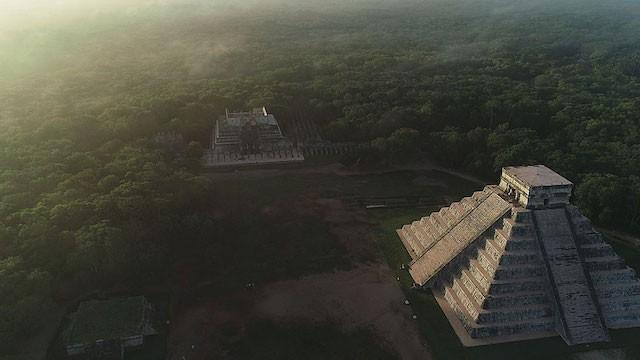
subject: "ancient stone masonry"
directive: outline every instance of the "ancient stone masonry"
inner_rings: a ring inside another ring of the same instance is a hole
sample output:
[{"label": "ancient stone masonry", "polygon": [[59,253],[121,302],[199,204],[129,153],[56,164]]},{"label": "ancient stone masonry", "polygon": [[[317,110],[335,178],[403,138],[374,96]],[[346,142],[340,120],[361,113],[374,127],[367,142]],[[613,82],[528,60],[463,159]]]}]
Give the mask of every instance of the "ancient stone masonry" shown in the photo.
[{"label": "ancient stone masonry", "polygon": [[622,260],[569,201],[572,183],[544,166],[504,168],[499,186],[488,186],[483,190],[397,230],[399,237],[412,258],[409,271],[417,285],[431,289],[464,346],[473,346],[554,336],[560,336],[570,345],[609,341],[608,329],[640,326],[640,282],[634,270],[626,266]]},{"label": "ancient stone masonry", "polygon": [[276,118],[264,108],[255,109],[251,112],[226,112],[225,116],[216,120],[212,135],[211,147],[205,154],[203,159],[206,167],[247,166],[280,163],[293,163],[303,161],[304,157],[303,151],[296,146],[284,135]]},{"label": "ancient stone masonry", "polygon": [[318,127],[311,119],[298,112],[292,117],[285,116],[282,123],[274,115],[269,113],[266,108],[262,107],[248,112],[231,112],[227,110],[225,115],[215,120],[212,130],[210,147],[203,155],[204,166],[210,168],[236,168],[246,166],[252,167],[261,165],[284,164],[292,164],[299,163],[307,159],[344,156],[358,154],[371,148],[371,143],[355,143],[349,142],[335,143],[322,140]]},{"label": "ancient stone masonry", "polygon": [[592,286],[589,280],[567,217],[563,208],[539,210],[533,212],[537,231],[548,270],[554,296],[559,307],[558,312],[560,334],[567,342],[575,344],[606,341],[608,337]]},{"label": "ancient stone masonry", "polygon": [[61,340],[65,354],[73,358],[108,359],[122,359],[128,351],[141,348],[149,337],[158,333],[154,327],[154,307],[142,296],[126,298],[118,298],[107,300],[93,300],[80,303],[76,312],[69,315],[68,321],[61,335]]}]

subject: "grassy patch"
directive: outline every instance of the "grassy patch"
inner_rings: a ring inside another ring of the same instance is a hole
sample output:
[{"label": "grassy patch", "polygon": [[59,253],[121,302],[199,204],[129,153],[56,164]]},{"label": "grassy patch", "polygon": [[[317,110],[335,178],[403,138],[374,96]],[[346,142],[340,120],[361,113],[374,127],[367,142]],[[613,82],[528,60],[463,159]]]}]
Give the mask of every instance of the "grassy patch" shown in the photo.
[{"label": "grassy patch", "polygon": [[323,360],[327,359],[338,360],[392,360],[398,358],[387,345],[382,342],[369,331],[365,329],[361,329],[345,332],[337,325],[329,322],[319,323],[298,323],[286,324],[263,320],[256,320],[248,325],[245,335],[236,343],[230,346],[231,359],[238,360]]},{"label": "grassy patch", "polygon": [[227,259],[219,259],[218,274],[224,274],[223,279],[228,283],[264,282],[284,278],[293,278],[307,274],[321,272],[338,268],[347,268],[350,263],[349,255],[335,236],[330,233],[329,226],[313,216],[304,216],[286,210],[284,219],[271,221],[257,214],[251,221],[234,221],[216,229],[219,242],[210,248],[211,253],[226,254]]},{"label": "grassy patch", "polygon": [[125,353],[125,360],[153,360],[164,359],[166,356],[166,344],[167,338],[166,333],[163,333],[145,338],[144,344],[142,348],[129,352]]},{"label": "grassy patch", "polygon": [[[216,202],[213,206],[218,216],[209,233],[217,241],[204,244],[207,250],[193,255],[201,265],[197,273],[209,275],[203,280],[213,281],[218,289],[250,282],[262,282],[297,277],[312,273],[348,268],[353,262],[358,261],[331,232],[331,225],[324,218],[313,199],[322,198],[341,199],[353,196],[419,196],[436,201],[444,201],[439,195],[444,185],[449,184],[459,189],[470,185],[465,181],[456,179],[447,174],[430,171],[403,171],[348,175],[309,172],[304,169],[293,169],[251,170],[211,175],[220,190],[215,195]],[[215,279],[210,278],[215,273]]]},{"label": "grassy patch", "polygon": [[429,345],[431,351],[436,359],[465,359],[465,353],[446,318],[440,309],[434,297],[428,292],[415,291],[411,289],[413,282],[408,272],[400,270],[401,264],[408,264],[411,259],[394,230],[425,215],[429,211],[410,209],[395,209],[381,211],[371,214],[379,225],[376,232],[377,244],[384,254],[389,265],[397,274],[400,278],[400,285],[405,295],[410,302],[413,310],[418,317],[417,322],[421,333]]}]

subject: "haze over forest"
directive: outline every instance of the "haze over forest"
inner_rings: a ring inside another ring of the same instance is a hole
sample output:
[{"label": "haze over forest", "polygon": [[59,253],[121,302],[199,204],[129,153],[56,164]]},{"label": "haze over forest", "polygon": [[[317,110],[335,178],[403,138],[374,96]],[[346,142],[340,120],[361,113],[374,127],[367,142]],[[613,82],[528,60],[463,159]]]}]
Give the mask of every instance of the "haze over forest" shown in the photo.
[{"label": "haze over forest", "polygon": [[597,225],[640,235],[640,2],[621,0],[446,1],[356,0],[346,1],[276,0],[224,1],[154,0],[3,0],[0,15],[0,315],[0,351],[10,359],[48,321],[43,314],[85,294],[166,284],[185,247],[199,250],[202,269],[213,272],[233,266],[224,240],[217,237],[225,226],[210,214],[221,190],[202,168],[200,160],[209,143],[211,120],[227,108],[244,109],[265,105],[276,114],[299,109],[318,125],[325,140],[371,144],[367,151],[340,159],[346,166],[386,166],[429,159],[493,182],[502,166],[543,163],[576,182],[575,201]]}]

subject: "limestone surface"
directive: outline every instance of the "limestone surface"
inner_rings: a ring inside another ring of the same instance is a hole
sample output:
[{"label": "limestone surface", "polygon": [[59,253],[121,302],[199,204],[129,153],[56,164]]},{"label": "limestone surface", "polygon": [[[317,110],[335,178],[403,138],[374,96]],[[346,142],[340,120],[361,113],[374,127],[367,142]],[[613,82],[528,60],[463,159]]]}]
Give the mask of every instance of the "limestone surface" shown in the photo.
[{"label": "limestone surface", "polygon": [[[570,345],[604,342],[609,340],[608,329],[640,327],[640,282],[634,270],[628,267],[576,207],[566,202],[536,202],[536,207],[525,207],[521,198],[536,193],[520,180],[515,185],[513,176],[505,177],[504,172],[500,187],[488,186],[483,190],[397,230],[398,235],[413,260],[408,269],[417,285],[431,288],[439,304],[464,345],[473,346],[554,336],[560,336]],[[556,188],[552,181],[557,178],[559,188],[566,189],[571,183],[544,166],[545,188]],[[508,174],[537,174],[540,167],[509,168]]]}]

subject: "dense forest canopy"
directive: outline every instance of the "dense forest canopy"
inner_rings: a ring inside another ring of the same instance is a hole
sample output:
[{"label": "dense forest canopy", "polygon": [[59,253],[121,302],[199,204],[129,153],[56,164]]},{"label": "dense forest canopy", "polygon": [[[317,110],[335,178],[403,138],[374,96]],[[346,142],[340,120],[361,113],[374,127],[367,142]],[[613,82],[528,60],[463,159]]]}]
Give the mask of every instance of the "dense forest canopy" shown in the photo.
[{"label": "dense forest canopy", "polygon": [[161,282],[177,248],[202,243],[214,224],[207,213],[208,194],[215,185],[203,174],[198,161],[209,139],[210,120],[229,106],[237,109],[266,104],[274,111],[297,107],[314,116],[328,140],[371,142],[370,153],[361,155],[377,161],[395,162],[422,156],[492,179],[503,165],[544,163],[577,183],[576,201],[597,224],[640,233],[640,4],[633,1],[381,1],[253,1],[244,3],[192,1],[32,1],[10,0],[0,19],[0,318],[0,350],[7,351],[42,325],[42,315],[55,300],[90,291],[137,285],[144,280]]}]

